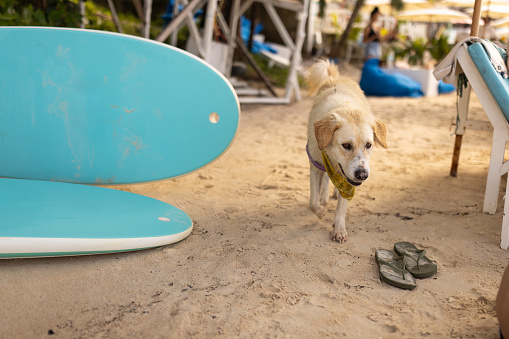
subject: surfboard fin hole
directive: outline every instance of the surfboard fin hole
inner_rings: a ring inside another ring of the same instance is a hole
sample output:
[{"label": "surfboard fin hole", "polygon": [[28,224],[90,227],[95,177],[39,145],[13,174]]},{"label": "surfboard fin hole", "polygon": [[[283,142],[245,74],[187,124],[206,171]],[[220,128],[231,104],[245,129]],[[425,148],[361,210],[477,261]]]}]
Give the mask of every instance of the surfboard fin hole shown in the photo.
[{"label": "surfboard fin hole", "polygon": [[219,121],[219,115],[215,112],[214,112],[209,115],[209,120],[210,122],[215,124],[216,123]]},{"label": "surfboard fin hole", "polygon": [[166,217],[159,217],[158,220],[168,222],[172,220]]}]

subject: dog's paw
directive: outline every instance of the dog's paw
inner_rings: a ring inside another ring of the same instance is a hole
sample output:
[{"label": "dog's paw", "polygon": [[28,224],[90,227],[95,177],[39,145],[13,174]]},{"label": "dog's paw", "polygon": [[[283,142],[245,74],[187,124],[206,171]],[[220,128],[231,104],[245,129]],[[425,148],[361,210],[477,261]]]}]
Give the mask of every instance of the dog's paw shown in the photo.
[{"label": "dog's paw", "polygon": [[334,228],[332,232],[331,233],[331,239],[340,243],[343,243],[347,241],[348,237],[348,235],[345,229],[338,229],[333,225]]},{"label": "dog's paw", "polygon": [[320,218],[323,217],[326,211],[326,209],[324,205],[320,204],[316,205],[310,205],[310,209]]}]

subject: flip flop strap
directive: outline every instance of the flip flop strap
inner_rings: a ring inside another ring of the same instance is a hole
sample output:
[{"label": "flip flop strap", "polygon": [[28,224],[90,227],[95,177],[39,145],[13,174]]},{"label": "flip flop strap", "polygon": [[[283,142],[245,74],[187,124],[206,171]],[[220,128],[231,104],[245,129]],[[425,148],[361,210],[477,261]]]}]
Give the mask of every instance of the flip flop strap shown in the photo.
[{"label": "flip flop strap", "polygon": [[390,267],[396,270],[397,271],[401,272],[403,280],[406,280],[405,275],[405,271],[408,271],[405,269],[408,256],[404,255],[397,258],[392,259],[393,261],[397,261],[402,260],[402,267],[404,268],[401,268],[395,265],[390,262],[385,260],[380,260]]},{"label": "flip flop strap", "polygon": [[420,270],[420,265],[419,263],[421,259],[425,256],[426,252],[426,250],[419,250],[415,251],[419,254],[418,255],[416,260],[413,256],[407,256],[410,258],[415,261],[416,261],[417,265],[417,269]]}]

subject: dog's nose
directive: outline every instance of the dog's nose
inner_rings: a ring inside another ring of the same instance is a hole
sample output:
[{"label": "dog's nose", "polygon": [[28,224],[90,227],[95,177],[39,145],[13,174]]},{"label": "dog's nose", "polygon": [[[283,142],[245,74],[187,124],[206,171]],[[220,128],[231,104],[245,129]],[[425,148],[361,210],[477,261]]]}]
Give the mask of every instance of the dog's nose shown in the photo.
[{"label": "dog's nose", "polygon": [[357,169],[354,174],[356,179],[362,181],[366,180],[368,177],[368,171],[367,173],[366,169]]}]

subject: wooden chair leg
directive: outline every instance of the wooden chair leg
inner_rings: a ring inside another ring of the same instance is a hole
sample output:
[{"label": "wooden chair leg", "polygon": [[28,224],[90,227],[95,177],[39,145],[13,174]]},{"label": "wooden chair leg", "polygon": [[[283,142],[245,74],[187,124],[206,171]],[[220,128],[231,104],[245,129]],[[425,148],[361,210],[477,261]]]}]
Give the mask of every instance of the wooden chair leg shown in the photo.
[{"label": "wooden chair leg", "polygon": [[457,177],[459,159],[462,142],[462,139],[463,135],[456,135],[456,136],[453,153],[452,162],[450,173],[450,176],[455,177]]}]

